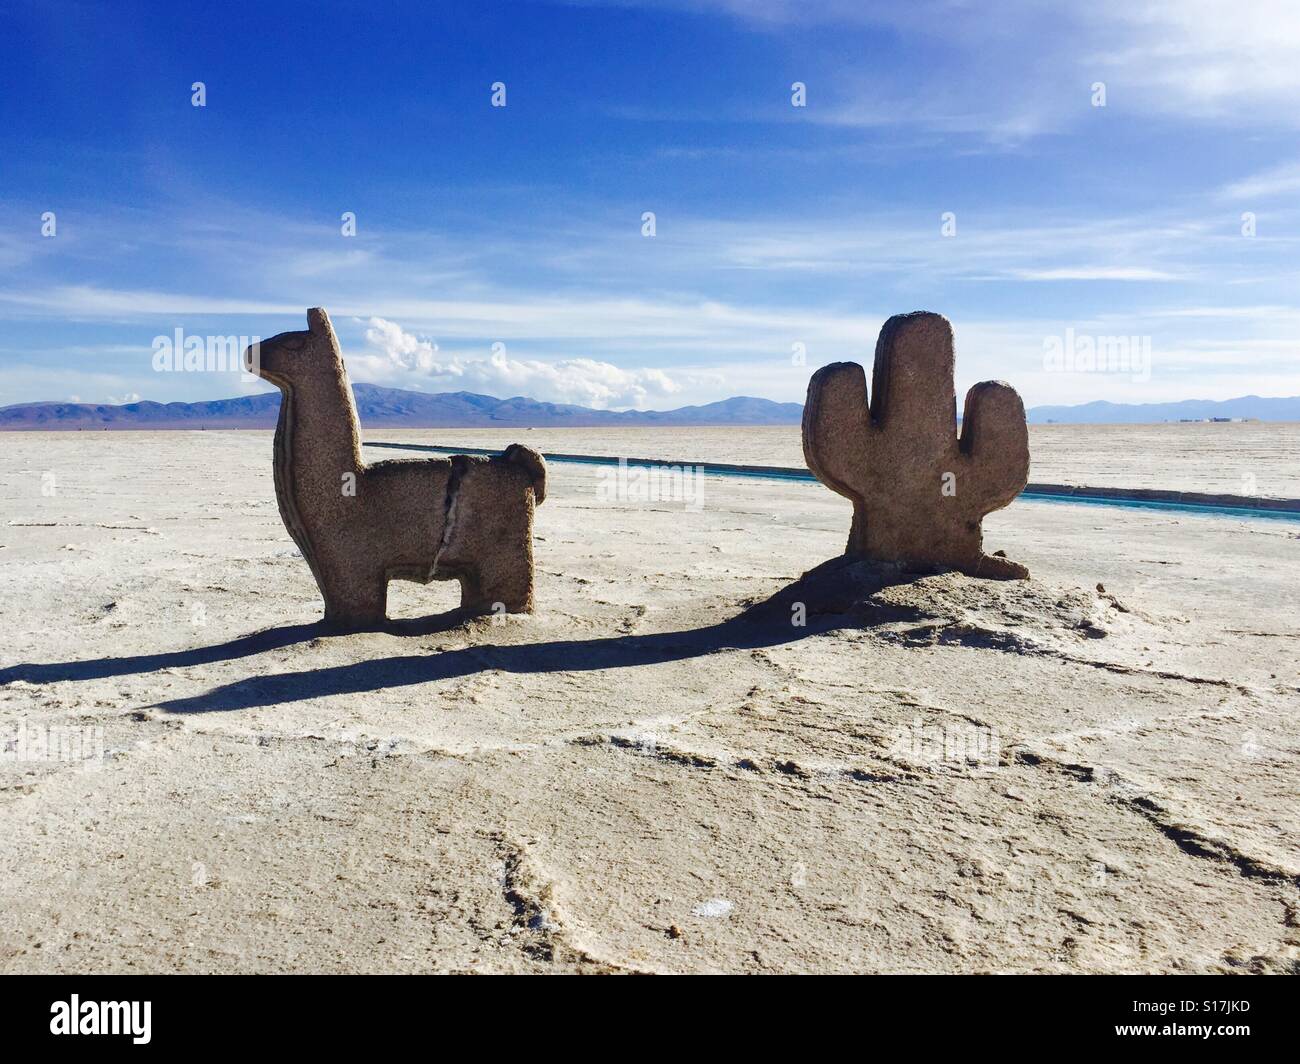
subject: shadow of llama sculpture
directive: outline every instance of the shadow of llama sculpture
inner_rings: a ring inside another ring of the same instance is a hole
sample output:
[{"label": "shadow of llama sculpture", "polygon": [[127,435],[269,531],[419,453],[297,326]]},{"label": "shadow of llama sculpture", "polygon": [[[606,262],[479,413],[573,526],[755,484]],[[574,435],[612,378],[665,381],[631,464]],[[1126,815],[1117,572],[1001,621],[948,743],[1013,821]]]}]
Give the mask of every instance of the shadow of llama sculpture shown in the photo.
[{"label": "shadow of llama sculpture", "polygon": [[545,493],[545,462],[538,452],[515,443],[500,456],[389,460],[368,464],[363,459],[353,393],[329,317],[323,308],[307,310],[308,331],[282,333],[247,349],[245,367],[278,387],[283,394],[274,442],[274,480],[281,517],[311,569],[324,600],[326,623],[348,629],[382,626],[386,619],[387,583],[394,578],[424,583],[455,578],[461,583],[461,607],[477,611],[531,612],[533,605],[532,518]]},{"label": "shadow of llama sculpture", "polygon": [[863,367],[855,363],[835,363],[818,370],[810,380],[802,427],[804,452],[808,467],[826,486],[853,501],[854,513],[846,554],[900,563],[912,568],[947,567],[978,577],[1027,578],[1028,570],[1018,563],[982,552],[982,516],[1008,505],[1027,484],[1029,465],[1028,434],[1023,404],[1015,390],[1003,382],[978,382],[967,393],[960,437],[956,433],[953,335],[949,321],[937,314],[918,312],[891,317],[883,326],[875,352],[870,406]]}]

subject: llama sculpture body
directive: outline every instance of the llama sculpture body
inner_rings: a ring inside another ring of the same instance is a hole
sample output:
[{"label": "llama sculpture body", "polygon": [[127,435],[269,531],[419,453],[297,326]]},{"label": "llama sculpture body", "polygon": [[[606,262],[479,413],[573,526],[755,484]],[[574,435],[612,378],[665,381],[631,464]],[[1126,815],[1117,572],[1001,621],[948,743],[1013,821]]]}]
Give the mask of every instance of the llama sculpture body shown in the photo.
[{"label": "llama sculpture body", "polygon": [[944,566],[978,577],[1025,578],[1029,572],[1023,565],[983,552],[981,522],[984,515],[1009,504],[1027,484],[1029,464],[1028,435],[1023,404],[1013,387],[1000,382],[979,382],[968,391],[959,439],[955,425],[954,352],[951,324],[941,315],[919,312],[891,317],[882,328],[875,353],[870,405],[863,367],[854,363],[835,363],[818,370],[810,380],[802,427],[804,452],[808,467],[824,484],[853,502],[854,512],[846,553],[918,567]]},{"label": "llama sculpture body", "polygon": [[532,517],[545,492],[545,463],[540,453],[514,444],[500,456],[393,460],[368,464],[362,458],[359,426],[350,382],[329,317],[322,308],[307,311],[308,331],[282,333],[245,351],[245,367],[281,389],[282,399],[274,443],[274,480],[281,517],[311,569],[324,600],[326,622],[340,628],[376,627],[386,620],[387,583],[393,578],[425,583],[435,579],[458,579],[463,608],[529,613],[533,606]]}]

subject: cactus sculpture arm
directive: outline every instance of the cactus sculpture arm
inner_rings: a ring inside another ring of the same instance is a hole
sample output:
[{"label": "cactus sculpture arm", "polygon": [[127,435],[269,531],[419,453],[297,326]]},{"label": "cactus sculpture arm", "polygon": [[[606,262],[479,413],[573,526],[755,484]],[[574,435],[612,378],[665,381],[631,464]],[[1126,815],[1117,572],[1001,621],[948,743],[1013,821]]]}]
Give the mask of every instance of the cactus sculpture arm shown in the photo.
[{"label": "cactus sculpture arm", "polygon": [[882,329],[875,354],[870,404],[863,367],[853,363],[836,363],[818,370],[810,381],[803,422],[803,448],[809,468],[825,485],[854,502],[854,516],[846,553],[922,566],[945,566],[980,577],[1023,578],[1029,574],[1023,565],[982,552],[982,516],[1009,504],[1026,485],[1029,465],[1028,436],[1023,405],[1014,388],[999,382],[982,382],[968,391],[960,439],[956,433],[953,341],[950,323],[940,315],[920,312],[892,317]]}]

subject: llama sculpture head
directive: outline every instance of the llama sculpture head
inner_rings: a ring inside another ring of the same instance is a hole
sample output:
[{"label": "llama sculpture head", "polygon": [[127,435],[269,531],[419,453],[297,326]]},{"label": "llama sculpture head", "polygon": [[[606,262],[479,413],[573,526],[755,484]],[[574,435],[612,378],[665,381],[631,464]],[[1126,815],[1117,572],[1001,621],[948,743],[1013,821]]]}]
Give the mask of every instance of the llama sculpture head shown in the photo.
[{"label": "llama sculpture head", "polygon": [[339,349],[334,331],[327,312],[322,308],[311,308],[307,310],[308,330],[284,332],[249,346],[244,353],[244,369],[283,389],[315,376],[330,375]]}]

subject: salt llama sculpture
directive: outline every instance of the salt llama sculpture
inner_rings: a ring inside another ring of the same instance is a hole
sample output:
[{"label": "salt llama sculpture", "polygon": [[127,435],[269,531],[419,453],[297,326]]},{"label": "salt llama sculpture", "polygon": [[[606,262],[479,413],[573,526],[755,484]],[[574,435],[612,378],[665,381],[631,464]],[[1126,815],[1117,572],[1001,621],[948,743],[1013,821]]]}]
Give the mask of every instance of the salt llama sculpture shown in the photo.
[{"label": "salt llama sculpture", "polygon": [[920,568],[947,567],[976,577],[1027,578],[1029,570],[1014,561],[982,552],[982,516],[1008,505],[1026,485],[1029,467],[1028,434],[1023,403],[1015,390],[1003,382],[976,383],[967,393],[959,438],[955,425],[954,348],[951,324],[938,313],[917,312],[891,317],[882,328],[875,353],[870,405],[864,370],[857,363],[835,363],[818,370],[810,380],[802,427],[804,453],[809,468],[827,487],[853,501],[853,520],[845,553]]},{"label": "salt llama sculpture", "polygon": [[352,391],[335,333],[324,308],[307,310],[308,331],[282,333],[245,350],[245,367],[281,389],[282,399],[274,443],[274,480],[281,517],[311,569],[324,600],[326,623],[344,629],[379,627],[386,621],[387,583],[395,578],[417,583],[456,578],[461,584],[461,607],[478,612],[531,612],[533,605],[532,523],[534,508],[544,500],[546,472],[541,454],[516,443],[499,456],[405,459],[366,463],[362,458],[359,425]]}]

